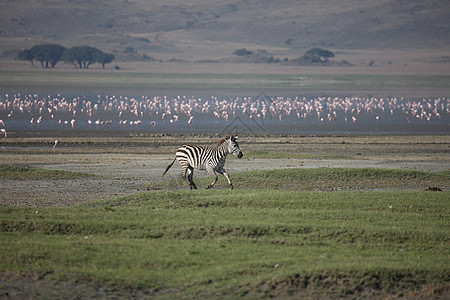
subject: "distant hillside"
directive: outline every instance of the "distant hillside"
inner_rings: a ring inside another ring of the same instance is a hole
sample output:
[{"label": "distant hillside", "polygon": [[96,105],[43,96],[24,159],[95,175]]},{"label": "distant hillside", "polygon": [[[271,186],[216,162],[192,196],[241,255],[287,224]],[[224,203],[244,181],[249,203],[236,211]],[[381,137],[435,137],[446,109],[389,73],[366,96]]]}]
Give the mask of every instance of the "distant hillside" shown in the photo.
[{"label": "distant hillside", "polygon": [[[176,0],[167,1],[125,0],[44,0],[37,1],[11,0],[0,3],[0,30],[1,52],[27,48],[42,42],[60,43],[66,47],[87,44],[109,52],[130,47],[139,52],[150,54],[159,53],[173,53],[174,57],[188,48],[189,44],[226,42],[243,45],[260,45],[261,50],[267,47],[300,48],[304,49],[318,47],[341,49],[422,48],[442,48],[450,46],[450,1],[426,0],[386,0],[382,1],[364,0],[275,0],[192,0],[188,1]],[[211,54],[207,57],[219,56],[224,53]]]}]

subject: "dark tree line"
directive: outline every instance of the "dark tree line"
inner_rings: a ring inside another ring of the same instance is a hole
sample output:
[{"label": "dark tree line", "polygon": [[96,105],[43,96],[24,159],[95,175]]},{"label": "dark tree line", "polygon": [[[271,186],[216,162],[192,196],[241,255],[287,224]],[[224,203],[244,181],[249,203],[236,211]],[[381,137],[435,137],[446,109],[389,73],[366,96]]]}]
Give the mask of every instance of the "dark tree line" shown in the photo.
[{"label": "dark tree line", "polygon": [[[325,64],[329,62],[329,58],[335,57],[335,54],[331,51],[320,48],[312,48],[306,52],[303,56],[293,59],[289,62],[288,58],[284,58],[283,63],[300,64]],[[261,63],[278,63],[282,62],[280,59],[271,56],[265,55],[268,53],[264,50],[259,50],[255,53],[249,50],[242,48],[234,51],[233,54],[240,57],[247,57],[249,61],[255,61],[255,56],[259,56],[256,62]]]},{"label": "dark tree line", "polygon": [[87,46],[76,46],[68,49],[60,45],[54,44],[41,44],[24,50],[17,54],[17,59],[25,61],[30,61],[33,66],[35,61],[39,61],[42,68],[54,68],[56,64],[61,61],[74,64],[75,68],[88,69],[91,64],[96,63],[100,63],[104,69],[106,64],[112,62],[114,58],[114,55],[105,53],[96,48]]},{"label": "dark tree line", "polygon": [[308,50],[303,57],[308,61],[314,63],[323,62],[327,62],[329,58],[331,58],[335,57],[335,54],[331,51],[319,48],[313,48],[309,50]]}]

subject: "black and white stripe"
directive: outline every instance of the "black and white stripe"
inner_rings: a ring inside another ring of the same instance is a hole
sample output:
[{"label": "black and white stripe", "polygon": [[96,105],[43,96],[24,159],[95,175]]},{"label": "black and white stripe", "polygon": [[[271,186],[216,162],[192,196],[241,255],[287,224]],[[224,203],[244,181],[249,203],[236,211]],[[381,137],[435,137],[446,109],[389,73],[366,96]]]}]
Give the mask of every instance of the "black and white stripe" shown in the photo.
[{"label": "black and white stripe", "polygon": [[238,144],[236,141],[237,137],[228,135],[223,139],[214,147],[206,147],[195,145],[184,145],[177,150],[175,159],[173,161],[166,169],[162,176],[170,169],[176,160],[178,160],[182,168],[182,178],[186,180],[191,189],[197,189],[197,187],[193,181],[193,177],[194,169],[205,170],[214,178],[213,182],[206,188],[212,188],[218,179],[216,172],[225,176],[228,181],[231,190],[233,187],[230,177],[224,169],[226,156],[231,153],[239,158],[243,156]]}]

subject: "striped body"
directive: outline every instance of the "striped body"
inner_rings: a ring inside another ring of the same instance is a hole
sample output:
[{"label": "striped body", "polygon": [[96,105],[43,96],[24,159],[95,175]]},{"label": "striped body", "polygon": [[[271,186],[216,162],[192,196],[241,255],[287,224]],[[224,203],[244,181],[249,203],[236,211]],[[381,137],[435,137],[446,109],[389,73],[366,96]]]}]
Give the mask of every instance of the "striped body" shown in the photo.
[{"label": "striped body", "polygon": [[206,188],[211,188],[216,183],[217,179],[216,172],[223,175],[227,178],[231,190],[233,187],[229,176],[224,169],[225,161],[227,154],[231,153],[235,155],[240,159],[243,155],[234,136],[227,136],[219,142],[215,147],[206,147],[194,145],[184,145],[177,150],[175,160],[165,169],[167,170],[163,173],[163,177],[173,164],[176,159],[179,162],[182,168],[182,178],[187,181],[191,189],[195,189],[197,188],[193,180],[194,169],[207,170],[210,175],[214,177],[214,181]]}]

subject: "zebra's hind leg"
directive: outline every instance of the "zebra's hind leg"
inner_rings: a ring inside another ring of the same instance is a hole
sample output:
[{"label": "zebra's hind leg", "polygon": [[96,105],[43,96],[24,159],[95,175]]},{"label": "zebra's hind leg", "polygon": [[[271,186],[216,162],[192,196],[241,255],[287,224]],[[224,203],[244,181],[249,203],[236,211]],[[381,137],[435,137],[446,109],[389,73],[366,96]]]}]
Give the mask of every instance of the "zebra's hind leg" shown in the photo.
[{"label": "zebra's hind leg", "polygon": [[209,189],[213,187],[217,181],[218,179],[218,177],[215,172],[214,169],[210,168],[207,168],[207,172],[213,177],[214,177],[214,179],[212,183],[205,188],[208,189]]},{"label": "zebra's hind leg", "polygon": [[193,181],[194,168],[190,166],[189,168],[190,174],[189,172],[188,178],[191,190],[193,189],[197,189],[197,187]]},{"label": "zebra's hind leg", "polygon": [[[190,166],[187,167],[182,169],[182,173],[181,176],[188,184],[191,190],[193,189],[197,189],[197,187],[193,181],[193,173],[194,169]],[[188,170],[189,168],[189,175],[186,176]]]}]

